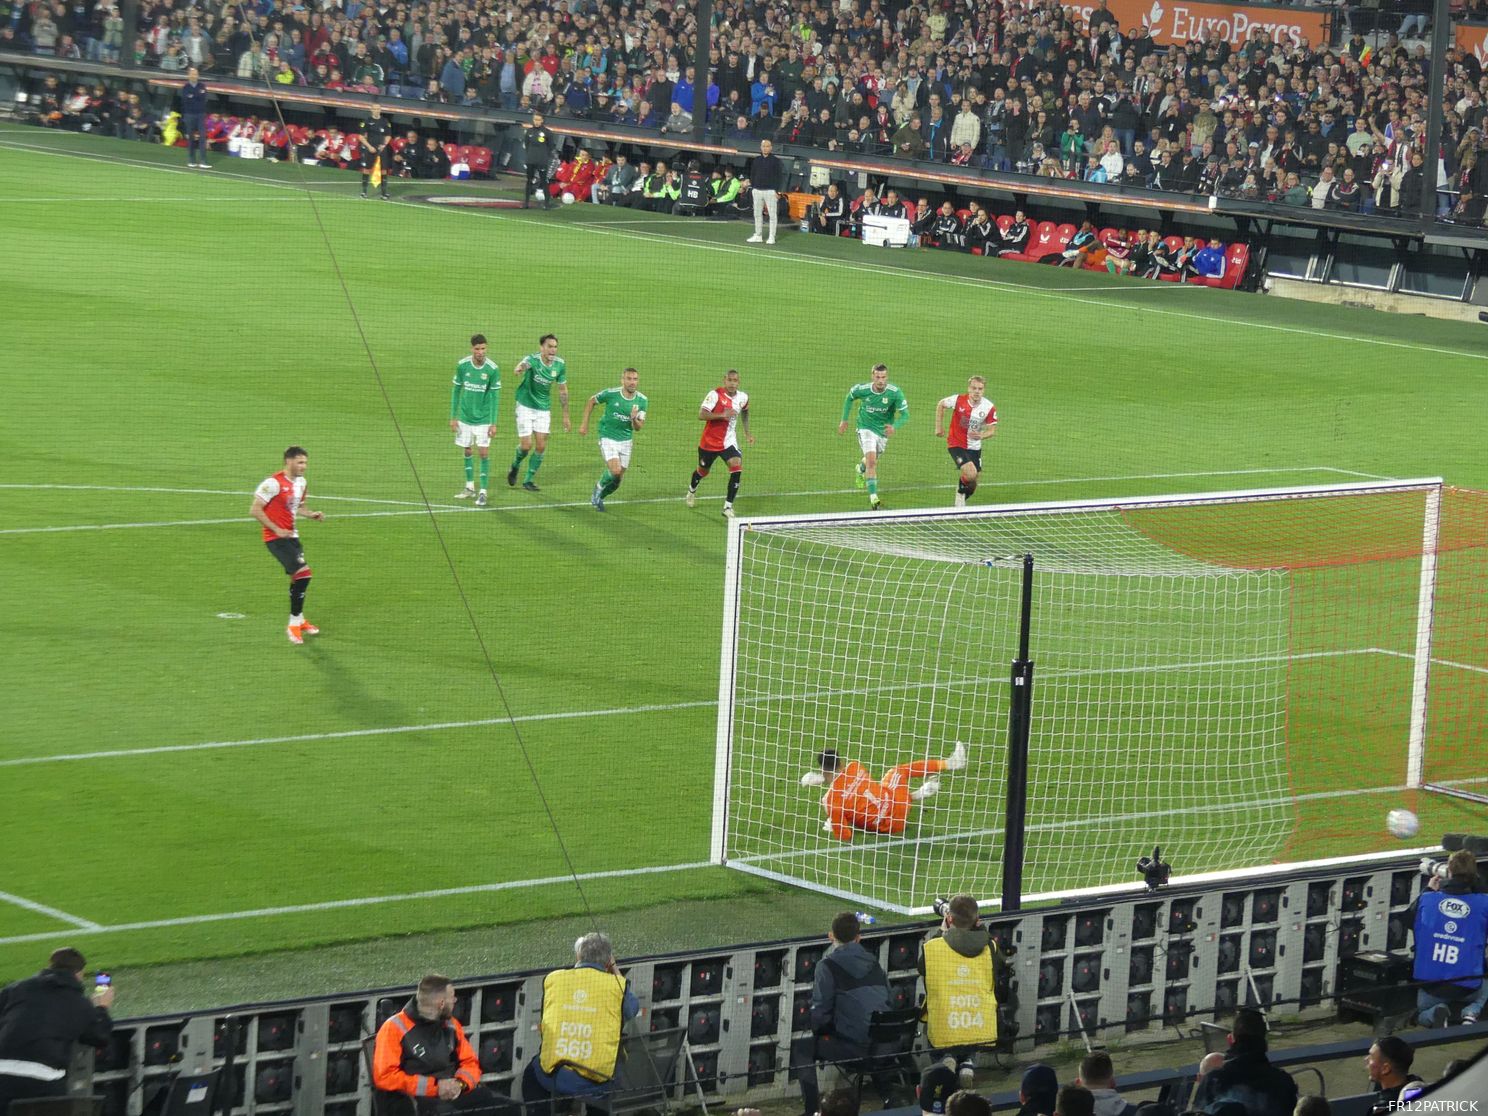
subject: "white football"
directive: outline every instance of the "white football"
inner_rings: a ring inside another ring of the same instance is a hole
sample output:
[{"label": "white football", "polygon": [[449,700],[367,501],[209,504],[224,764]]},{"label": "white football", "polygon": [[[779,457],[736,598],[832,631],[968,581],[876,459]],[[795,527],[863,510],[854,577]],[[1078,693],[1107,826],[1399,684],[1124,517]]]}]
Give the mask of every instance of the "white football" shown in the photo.
[{"label": "white football", "polygon": [[575,203],[575,196],[570,192],[564,192],[562,195],[562,203],[566,205]]},{"label": "white football", "polygon": [[1397,808],[1389,811],[1386,821],[1386,826],[1389,832],[1397,838],[1406,839],[1414,836],[1419,832],[1420,824],[1417,815],[1409,810]]},{"label": "white football", "polygon": [[547,196],[544,191],[539,190],[533,193],[532,200],[536,202],[543,202]]}]

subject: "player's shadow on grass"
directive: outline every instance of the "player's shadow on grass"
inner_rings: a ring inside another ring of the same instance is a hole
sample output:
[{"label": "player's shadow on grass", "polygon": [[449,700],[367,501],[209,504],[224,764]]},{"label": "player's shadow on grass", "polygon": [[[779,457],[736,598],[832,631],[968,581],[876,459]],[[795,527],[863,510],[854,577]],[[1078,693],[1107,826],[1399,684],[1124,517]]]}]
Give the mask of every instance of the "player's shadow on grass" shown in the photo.
[{"label": "player's shadow on grass", "polygon": [[346,670],[339,656],[314,654],[306,659],[321,675],[324,683],[322,691],[336,709],[355,723],[376,726],[408,723],[415,718],[409,708],[401,702],[388,698],[388,688],[381,687],[370,691],[356,676]]}]

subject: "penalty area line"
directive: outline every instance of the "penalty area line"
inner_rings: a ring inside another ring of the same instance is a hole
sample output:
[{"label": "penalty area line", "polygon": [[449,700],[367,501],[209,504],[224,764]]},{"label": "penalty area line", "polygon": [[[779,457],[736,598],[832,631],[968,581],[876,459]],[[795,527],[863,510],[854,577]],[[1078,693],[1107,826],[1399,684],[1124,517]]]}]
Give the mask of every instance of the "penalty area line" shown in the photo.
[{"label": "penalty area line", "polygon": [[[1098,476],[982,481],[980,486],[987,489],[1133,481],[1326,472],[1339,475],[1389,479],[1330,466],[1301,466]],[[0,536],[215,525],[253,522],[248,516],[183,520],[35,526],[0,529]],[[0,490],[26,490],[240,496],[253,495],[237,491],[181,488],[2,483]],[[483,509],[446,504],[432,504],[427,507],[440,512],[506,512],[581,508],[590,505],[586,499],[566,502],[545,502],[493,506]],[[426,508],[418,502],[315,494],[313,501],[330,500],[415,507],[415,511],[391,512],[336,513],[336,519],[389,517],[426,514]],[[855,494],[858,489],[843,489],[755,493],[751,499],[788,499]],[[616,506],[682,502],[682,497],[666,496],[615,500]],[[950,484],[896,486],[897,492],[949,490]],[[699,498],[712,501],[724,499],[720,494],[705,494]]]},{"label": "penalty area line", "polygon": [[[140,931],[340,910],[380,905],[510,891],[599,880],[624,878],[691,871],[714,866],[704,861],[561,875],[344,899],[105,925],[74,919],[75,929],[0,937],[0,946],[43,941],[62,936]],[[72,918],[47,908],[38,908],[63,918]]]},{"label": "penalty area line", "polygon": [[0,891],[0,901],[71,925],[76,930],[84,930],[95,931],[101,928],[99,924],[50,906],[8,892]]}]

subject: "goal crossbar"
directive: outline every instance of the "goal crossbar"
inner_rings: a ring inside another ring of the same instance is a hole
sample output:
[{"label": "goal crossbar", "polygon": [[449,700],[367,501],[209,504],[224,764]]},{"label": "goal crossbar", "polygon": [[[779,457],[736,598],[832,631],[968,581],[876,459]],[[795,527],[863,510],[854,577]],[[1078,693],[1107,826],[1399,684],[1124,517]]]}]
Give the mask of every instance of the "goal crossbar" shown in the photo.
[{"label": "goal crossbar", "polygon": [[[1232,565],[1199,550],[1176,561],[1145,564],[1166,542],[1146,539],[1140,525],[1179,509],[1392,494],[1425,507],[1407,549],[1421,551],[1410,592],[1410,639],[1377,657],[1409,659],[1409,727],[1404,756],[1410,788],[1438,789],[1424,772],[1442,478],[1426,477],[1216,492],[996,504],[977,507],[751,517],[728,523],[710,859],[754,876],[794,884],[879,909],[918,913],[928,908],[934,856],[948,849],[975,868],[998,856],[982,843],[1006,837],[1002,786],[978,789],[981,825],[964,820],[921,833],[912,817],[906,837],[886,841],[860,833],[855,843],[821,835],[821,813],[808,817],[817,796],[794,785],[803,763],[821,747],[835,748],[838,717],[846,750],[874,748],[873,711],[863,712],[865,685],[880,665],[898,670],[883,691],[915,691],[913,714],[898,741],[871,758],[879,767],[949,751],[956,716],[993,724],[1001,699],[965,711],[952,708],[968,690],[1008,686],[1006,659],[994,658],[972,679],[943,670],[945,641],[961,638],[946,623],[962,578],[993,576],[984,567],[1022,564],[1011,547],[975,549],[976,530],[997,541],[1000,523],[1015,524],[1019,551],[1026,537],[1037,572],[1041,538],[1051,547],[1040,590],[1067,594],[1066,606],[1108,623],[1144,615],[1150,626],[1131,666],[1111,657],[1120,647],[1097,648],[1108,656],[1083,667],[1066,639],[1053,658],[1066,702],[1080,676],[1180,676],[1166,691],[1141,697],[1180,706],[1190,697],[1200,702],[1191,731],[1211,731],[1206,716],[1239,717],[1251,689],[1263,703],[1243,732],[1268,732],[1272,754],[1285,758],[1289,665],[1332,657],[1373,658],[1369,641],[1320,651],[1287,645],[1288,565]],[[820,632],[864,585],[897,587],[925,580],[918,615],[889,622],[916,624],[914,655],[897,656],[892,646],[862,649],[861,676],[854,677],[857,631]],[[1215,622],[1219,651],[1205,657],[1196,638],[1181,644],[1171,666],[1152,656],[1163,639],[1185,639],[1217,609],[1252,609],[1256,619]],[[1122,717],[1120,683],[1087,694],[1072,736],[1113,731],[1104,722]],[[1048,887],[1048,863],[1026,899],[1053,899],[1123,886],[1130,875],[1061,889]],[[1107,553],[1111,569],[1067,554],[1123,531],[1132,538]],[[1269,864],[1233,861],[1182,876],[1198,883],[1269,868]],[[1086,585],[1110,574],[1135,582],[1092,604]],[[1283,772],[1255,799],[1271,804],[1291,802]],[[1148,582],[1162,583],[1183,602],[1143,597]],[[1042,756],[1046,781],[1067,760]],[[1040,619],[1033,619],[1033,659],[1041,655]],[[739,834],[776,824],[763,842]],[[1215,801],[1216,814],[1238,814],[1237,803]],[[1226,669],[1233,675],[1214,684],[1207,676]],[[1119,522],[1128,513],[1138,517],[1136,530]],[[1047,725],[1053,713],[1048,707],[1033,714]],[[909,542],[896,541],[895,528],[907,529]],[[1222,652],[1252,645],[1255,654]],[[1297,513],[1280,513],[1292,526]]]}]

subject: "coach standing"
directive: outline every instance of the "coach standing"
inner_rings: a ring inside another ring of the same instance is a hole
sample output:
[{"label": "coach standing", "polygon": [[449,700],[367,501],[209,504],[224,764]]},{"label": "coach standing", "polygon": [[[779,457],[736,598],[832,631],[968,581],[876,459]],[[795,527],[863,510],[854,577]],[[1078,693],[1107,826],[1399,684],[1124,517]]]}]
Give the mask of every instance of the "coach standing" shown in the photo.
[{"label": "coach standing", "polygon": [[765,243],[772,245],[776,242],[778,215],[777,211],[778,193],[783,183],[783,167],[781,161],[773,155],[773,144],[768,139],[761,142],[761,154],[752,160],[749,173],[755,231],[747,243],[760,243],[762,239],[762,210],[768,213],[769,236]]},{"label": "coach standing", "polygon": [[182,87],[180,94],[182,129],[187,139],[188,149],[188,167],[208,169],[205,154],[205,123],[207,96],[207,88],[201,80],[198,68],[192,65],[187,71],[187,81]]},{"label": "coach standing", "polygon": [[546,127],[543,115],[539,112],[533,112],[530,124],[526,125],[525,154],[526,186],[523,203],[525,209],[534,198],[540,196],[545,208],[551,207],[551,199],[547,190],[548,172],[553,150],[552,135]]},{"label": "coach standing", "polygon": [[66,1070],[71,1061],[74,1042],[100,1046],[108,1042],[114,1027],[108,1011],[115,997],[112,985],[95,988],[91,998],[84,993],[80,977],[86,961],[77,949],[65,948],[52,952],[48,967],[37,975],[0,988],[0,1116],[4,1114],[12,1100],[66,1096]]}]

